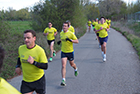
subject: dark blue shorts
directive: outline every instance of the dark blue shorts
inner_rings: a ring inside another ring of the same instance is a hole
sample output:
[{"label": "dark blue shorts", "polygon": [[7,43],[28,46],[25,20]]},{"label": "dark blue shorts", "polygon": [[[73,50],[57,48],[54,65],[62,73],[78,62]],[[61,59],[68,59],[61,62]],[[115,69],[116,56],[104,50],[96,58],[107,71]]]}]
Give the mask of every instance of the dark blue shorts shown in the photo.
[{"label": "dark blue shorts", "polygon": [[61,52],[61,58],[66,58],[66,56],[69,61],[73,61],[74,59],[74,51],[70,53],[67,53]]},{"label": "dark blue shorts", "polygon": [[108,37],[108,36],[104,38],[100,38],[99,36],[100,45],[102,45],[105,41],[107,44]]}]

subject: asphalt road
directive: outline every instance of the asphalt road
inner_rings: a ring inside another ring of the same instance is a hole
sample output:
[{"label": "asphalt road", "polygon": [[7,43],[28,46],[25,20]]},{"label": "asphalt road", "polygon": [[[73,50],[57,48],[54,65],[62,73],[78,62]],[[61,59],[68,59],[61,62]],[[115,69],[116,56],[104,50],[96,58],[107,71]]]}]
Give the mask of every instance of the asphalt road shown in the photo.
[{"label": "asphalt road", "polygon": [[[75,62],[77,65],[79,72],[79,74],[76,78],[74,75],[74,71],[72,67],[70,66],[68,62],[67,63],[66,82],[67,86],[65,87],[60,86],[61,80],[61,65],[60,52],[58,52],[56,58],[55,56],[53,62],[49,63],[49,65],[48,70],[45,70],[46,77],[47,81],[47,94],[140,94],[140,61],[135,51],[130,42],[126,41],[128,40],[118,32],[113,29],[110,29],[109,38],[107,44],[107,61],[103,62],[100,48],[98,47],[98,43],[95,39],[95,34],[92,30],[90,33],[86,33],[84,36],[79,39],[79,44],[74,44],[75,53]],[[19,90],[20,90],[21,80],[22,80],[22,76],[18,76],[8,81],[12,85]]]}]

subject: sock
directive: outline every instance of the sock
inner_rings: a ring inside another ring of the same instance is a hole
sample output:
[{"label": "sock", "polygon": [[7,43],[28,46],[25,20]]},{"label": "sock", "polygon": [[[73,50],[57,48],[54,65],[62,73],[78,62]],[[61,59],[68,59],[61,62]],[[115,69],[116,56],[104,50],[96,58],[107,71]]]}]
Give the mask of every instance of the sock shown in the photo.
[{"label": "sock", "polygon": [[106,58],[106,54],[104,54],[105,59]]},{"label": "sock", "polygon": [[102,55],[104,55],[104,52],[102,50]]},{"label": "sock", "polygon": [[74,70],[77,71],[77,68]]},{"label": "sock", "polygon": [[61,79],[65,81],[67,79],[63,78]]}]

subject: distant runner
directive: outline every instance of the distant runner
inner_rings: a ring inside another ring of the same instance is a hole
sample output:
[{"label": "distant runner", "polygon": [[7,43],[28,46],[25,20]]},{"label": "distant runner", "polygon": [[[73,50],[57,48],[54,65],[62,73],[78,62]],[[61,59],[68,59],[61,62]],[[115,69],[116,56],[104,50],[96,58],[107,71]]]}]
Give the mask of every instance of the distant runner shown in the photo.
[{"label": "distant runner", "polygon": [[72,26],[70,21],[69,20],[65,21],[69,23],[69,29],[68,30],[75,34],[75,31],[73,26]]},{"label": "distant runner", "polygon": [[87,21],[88,28],[88,32],[90,32],[91,28],[92,21],[91,23],[90,18],[88,22]]},{"label": "distant runner", "polygon": [[99,48],[101,48],[100,42],[99,39],[99,32],[96,32],[96,31],[100,29],[100,26],[101,22],[102,21],[98,20],[98,24],[95,25],[94,31],[95,31],[98,42],[99,42]]},{"label": "distant runner", "polygon": [[52,61],[53,60],[53,56],[56,56],[56,53],[54,49],[55,36],[57,35],[57,31],[53,26],[52,28],[52,23],[50,22],[49,21],[48,26],[49,27],[45,28],[43,35],[46,36],[47,36],[47,41],[50,48],[50,51],[51,55],[49,61]]},{"label": "distant runner", "polygon": [[101,48],[103,59],[104,63],[106,60],[106,45],[108,38],[108,32],[107,32],[109,29],[108,25],[105,23],[105,18],[103,17],[100,18],[101,22],[101,23],[99,27],[101,29],[96,30],[96,33],[99,32],[99,37]]}]

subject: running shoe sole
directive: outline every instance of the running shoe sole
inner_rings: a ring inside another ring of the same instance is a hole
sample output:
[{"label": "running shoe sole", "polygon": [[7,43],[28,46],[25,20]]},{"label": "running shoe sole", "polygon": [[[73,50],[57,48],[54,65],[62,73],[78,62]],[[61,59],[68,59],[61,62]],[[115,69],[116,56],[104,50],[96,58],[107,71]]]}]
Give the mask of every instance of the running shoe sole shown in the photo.
[{"label": "running shoe sole", "polygon": [[62,82],[61,83],[60,85],[62,86],[66,86],[66,83]]}]

